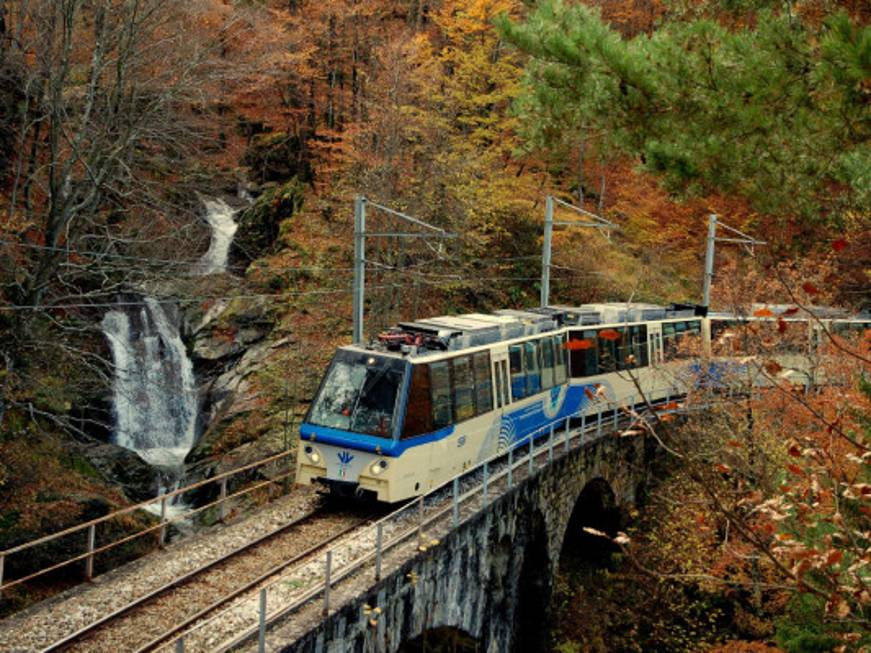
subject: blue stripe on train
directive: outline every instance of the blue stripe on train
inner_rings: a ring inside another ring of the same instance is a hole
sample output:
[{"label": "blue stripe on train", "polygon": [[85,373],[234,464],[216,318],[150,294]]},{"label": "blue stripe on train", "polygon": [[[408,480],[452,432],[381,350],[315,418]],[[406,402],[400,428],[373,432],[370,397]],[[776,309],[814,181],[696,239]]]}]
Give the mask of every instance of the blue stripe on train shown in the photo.
[{"label": "blue stripe on train", "polygon": [[[502,416],[503,429],[510,422],[513,442],[520,441],[533,431],[562,421],[579,410],[588,402],[584,393],[585,388],[596,389],[591,386],[558,386],[552,389],[540,400]],[[303,441],[310,441],[364,451],[390,457],[400,457],[407,449],[443,439],[451,435],[459,425],[452,425],[436,431],[403,440],[395,440],[304,423],[300,429],[300,436]],[[560,395],[565,387],[565,394],[560,403]]]},{"label": "blue stripe on train", "polygon": [[300,436],[303,441],[311,441],[374,453],[390,457],[398,457],[409,448],[425,444],[445,438],[453,433],[455,426],[451,425],[440,430],[403,440],[395,440],[304,423],[300,428]]}]

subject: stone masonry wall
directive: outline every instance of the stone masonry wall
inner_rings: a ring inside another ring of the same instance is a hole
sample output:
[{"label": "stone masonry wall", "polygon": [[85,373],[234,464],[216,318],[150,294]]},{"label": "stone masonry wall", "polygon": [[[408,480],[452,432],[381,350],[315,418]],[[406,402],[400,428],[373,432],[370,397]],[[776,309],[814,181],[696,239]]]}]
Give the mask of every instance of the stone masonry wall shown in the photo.
[{"label": "stone masonry wall", "polygon": [[[634,503],[638,489],[646,482],[653,450],[651,443],[643,438],[621,438],[612,434],[558,459],[498,498],[454,530],[437,545],[419,554],[297,639],[284,645],[281,653],[394,653],[403,643],[419,636],[427,629],[445,626],[455,627],[479,639],[488,653],[530,649],[534,642],[544,634],[546,614],[565,533],[576,502],[584,487],[593,479],[604,479],[613,491],[618,504],[625,509]],[[365,604],[382,608],[374,628],[362,611]]]}]

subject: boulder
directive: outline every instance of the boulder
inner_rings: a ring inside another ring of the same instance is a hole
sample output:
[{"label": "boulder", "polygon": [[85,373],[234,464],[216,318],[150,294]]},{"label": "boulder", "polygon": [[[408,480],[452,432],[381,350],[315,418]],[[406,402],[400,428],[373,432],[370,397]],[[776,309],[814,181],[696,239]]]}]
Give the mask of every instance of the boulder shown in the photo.
[{"label": "boulder", "polygon": [[195,362],[213,362],[238,356],[252,345],[261,341],[271,332],[274,322],[272,307],[267,299],[263,297],[236,298],[222,305],[220,311],[206,314],[194,336],[192,355]]},{"label": "boulder", "polygon": [[158,489],[160,471],[147,463],[134,452],[111,443],[94,441],[89,443],[77,443],[73,445],[74,452],[89,462],[106,481],[122,490],[131,501],[140,502],[154,497]]}]

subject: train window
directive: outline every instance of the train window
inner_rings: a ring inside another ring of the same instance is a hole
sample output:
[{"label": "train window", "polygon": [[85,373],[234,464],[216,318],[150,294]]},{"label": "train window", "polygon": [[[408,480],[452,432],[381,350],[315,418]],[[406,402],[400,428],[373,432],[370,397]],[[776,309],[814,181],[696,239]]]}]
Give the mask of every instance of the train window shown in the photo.
[{"label": "train window", "polygon": [[598,341],[598,367],[600,373],[614,372],[617,368],[618,354],[618,346],[622,338],[620,332],[613,328],[605,328],[597,331]]},{"label": "train window", "polygon": [[565,348],[565,335],[562,334],[555,337],[553,346],[555,359],[554,374],[554,384],[559,385],[566,383],[567,374],[566,365],[567,352]]},{"label": "train window", "polygon": [[617,353],[616,359],[617,363],[617,369],[631,369],[637,365],[637,359],[634,352],[634,343],[632,339],[632,330],[629,326],[616,330],[619,335],[619,339],[615,341]]},{"label": "train window", "polygon": [[598,344],[595,331],[572,331],[567,346],[569,353],[571,374],[573,378],[591,376],[598,373]]},{"label": "train window", "polygon": [[438,361],[430,364],[430,377],[432,389],[433,428],[440,428],[451,424],[452,420],[451,381],[451,369],[448,361]]},{"label": "train window", "polygon": [[662,332],[664,356],[666,360],[673,358],[676,352],[676,338],[675,323],[662,323]]},{"label": "train window", "polygon": [[470,356],[460,356],[452,359],[453,377],[453,400],[456,423],[475,416],[474,378]]},{"label": "train window", "polygon": [[412,378],[408,396],[405,418],[401,438],[410,438],[433,430],[433,410],[429,369],[428,365],[422,364],[412,366]]},{"label": "train window", "polygon": [[487,351],[475,353],[473,357],[477,415],[491,411],[493,407],[490,355]]},{"label": "train window", "polygon": [[633,351],[636,361],[634,366],[641,367],[645,367],[649,365],[647,334],[647,327],[643,325],[631,327],[631,335],[633,346]]},{"label": "train window", "polygon": [[338,351],[306,419],[313,424],[360,433],[392,438],[398,391],[404,376],[406,363],[398,359],[346,351]]},{"label": "train window", "polygon": [[542,362],[541,377],[542,389],[548,389],[554,386],[554,346],[553,339],[548,337],[541,340],[541,356]]},{"label": "train window", "polygon": [[523,350],[522,345],[513,345],[509,347],[509,356],[511,376],[511,394],[514,400],[520,399],[527,396],[526,389],[526,384],[523,363]]},{"label": "train window", "polygon": [[529,341],[524,343],[527,397],[541,391],[540,353],[537,341]]}]

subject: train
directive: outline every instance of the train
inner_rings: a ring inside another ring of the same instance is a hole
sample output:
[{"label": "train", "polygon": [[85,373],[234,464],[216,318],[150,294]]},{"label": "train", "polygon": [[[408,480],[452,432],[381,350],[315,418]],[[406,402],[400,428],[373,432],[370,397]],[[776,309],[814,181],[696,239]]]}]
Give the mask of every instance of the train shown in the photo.
[{"label": "train", "polygon": [[[712,366],[699,363],[713,354],[727,360],[732,331],[741,322],[781,331],[785,322],[797,322],[802,335],[789,353],[796,357],[819,342],[824,322],[796,316],[791,308],[781,308],[777,314],[766,308],[748,317],[709,313],[702,307],[680,303],[666,307],[650,304],[604,303],[442,316],[400,323],[366,345],[339,346],[300,427],[296,479],[301,485],[322,484],[338,495],[375,498],[379,502],[394,503],[425,494],[488,458],[512,448],[584,414],[607,415],[682,396],[690,387],[716,379]],[[832,331],[871,329],[871,320],[827,316]]]}]

